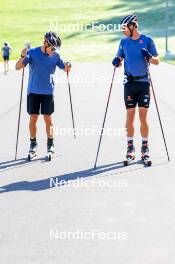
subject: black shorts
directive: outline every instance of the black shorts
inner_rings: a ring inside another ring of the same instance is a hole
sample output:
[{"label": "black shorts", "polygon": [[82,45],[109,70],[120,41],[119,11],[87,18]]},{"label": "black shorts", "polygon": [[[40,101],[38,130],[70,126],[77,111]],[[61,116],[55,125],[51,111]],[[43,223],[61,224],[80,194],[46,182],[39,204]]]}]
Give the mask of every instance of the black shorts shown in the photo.
[{"label": "black shorts", "polygon": [[3,56],[4,61],[9,61],[9,56]]},{"label": "black shorts", "polygon": [[27,111],[30,115],[35,114],[40,115],[38,114],[47,115],[51,115],[54,111],[54,99],[53,95],[36,94],[30,93],[27,97]]},{"label": "black shorts", "polygon": [[149,82],[131,81],[133,82],[128,82],[125,84],[124,91],[124,95],[125,105],[127,109],[131,108],[135,108],[137,105],[137,103],[139,107],[149,108],[150,102],[150,84]]}]

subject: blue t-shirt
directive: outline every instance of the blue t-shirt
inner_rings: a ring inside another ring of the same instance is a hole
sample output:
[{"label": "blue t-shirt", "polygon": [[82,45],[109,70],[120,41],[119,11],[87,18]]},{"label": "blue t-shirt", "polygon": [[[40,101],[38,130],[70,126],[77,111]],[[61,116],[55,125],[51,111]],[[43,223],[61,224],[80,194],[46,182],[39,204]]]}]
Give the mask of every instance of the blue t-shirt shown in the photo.
[{"label": "blue t-shirt", "polygon": [[6,56],[9,57],[10,53],[10,47],[9,46],[5,46],[2,48],[3,56],[6,57]]},{"label": "blue t-shirt", "polygon": [[[133,40],[131,37],[127,37],[121,40],[118,51],[117,55],[118,57],[122,57],[124,60],[124,66],[125,74],[133,76],[144,76],[147,74],[148,70],[148,64],[143,56],[141,51],[143,47],[144,48],[146,49],[154,56],[158,56],[158,53],[156,47],[152,38],[146,35],[140,35],[140,36],[137,40]],[[144,78],[137,80],[140,81],[148,81],[148,77],[144,77]]]},{"label": "blue t-shirt", "polygon": [[49,56],[45,53],[42,52],[41,47],[36,47],[38,48],[33,48],[29,50],[27,55],[23,62],[25,66],[29,63],[29,73],[28,88],[27,93],[42,94],[53,94],[54,89],[55,85],[53,77],[54,74],[57,66],[61,69],[65,69],[65,64],[61,58],[60,57],[58,53],[54,52],[54,54],[50,56]]}]

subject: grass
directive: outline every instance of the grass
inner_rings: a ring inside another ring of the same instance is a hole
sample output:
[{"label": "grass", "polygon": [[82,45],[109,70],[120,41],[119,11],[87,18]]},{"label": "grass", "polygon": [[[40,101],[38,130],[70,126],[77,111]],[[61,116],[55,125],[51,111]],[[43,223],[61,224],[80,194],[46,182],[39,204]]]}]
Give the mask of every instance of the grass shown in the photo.
[{"label": "grass", "polygon": [[[63,42],[61,53],[65,59],[73,61],[110,61],[117,49],[118,42],[122,35],[117,32],[92,32],[90,25],[88,31],[81,32],[74,29],[67,32],[64,30],[58,30],[61,24],[63,26],[77,23],[86,24],[97,22],[101,23],[105,25],[112,24],[117,24],[123,15],[131,13],[135,13],[139,16],[140,22],[140,27],[141,31],[154,37],[156,43],[161,57],[163,58],[165,45],[164,34],[164,23],[165,5],[164,0],[108,0],[90,0],[86,1],[78,0],[68,0],[64,2],[61,0],[32,0],[28,1],[20,0],[0,0],[0,15],[1,19],[0,34],[0,46],[4,41],[8,41],[13,48],[12,59],[16,59],[19,55],[20,51],[23,47],[25,42],[29,42],[34,46],[42,45],[43,34],[47,31],[51,29],[57,30],[61,37]],[[169,36],[170,34],[169,44],[170,50],[175,53],[175,4],[174,0],[170,0],[170,27]]]}]

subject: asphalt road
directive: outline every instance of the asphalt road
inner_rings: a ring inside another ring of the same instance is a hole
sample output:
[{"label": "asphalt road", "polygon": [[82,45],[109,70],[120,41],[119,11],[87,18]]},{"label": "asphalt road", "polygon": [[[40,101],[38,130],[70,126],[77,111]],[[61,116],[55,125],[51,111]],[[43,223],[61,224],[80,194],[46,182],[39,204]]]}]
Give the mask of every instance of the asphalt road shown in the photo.
[{"label": "asphalt road", "polygon": [[14,162],[21,76],[21,72],[10,71],[8,75],[0,74],[1,95],[0,100],[1,143],[0,156],[0,264],[53,264],[57,263],[66,264],[115,264],[175,264],[174,244],[175,240],[175,229],[174,225],[175,209],[175,197],[174,193],[175,181],[175,131],[174,76],[175,66],[164,64],[151,67],[151,73],[156,93],[171,159],[168,163],[154,102],[152,98],[149,116],[150,124],[150,146],[153,165],[150,169],[145,167],[140,160],[140,149],[141,139],[139,135],[139,122],[136,120],[136,134],[135,138],[137,153],[136,161],[128,167],[123,167],[126,149],[126,139],[123,132],[125,120],[125,109],[123,101],[122,70],[117,71],[114,84],[105,126],[113,135],[104,135],[102,142],[97,169],[93,170],[99,137],[98,130],[102,124],[113,69],[111,65],[106,63],[77,63],[72,66],[71,81],[71,88],[76,126],[79,131],[76,141],[70,131],[72,126],[67,83],[64,72],[58,71],[56,75],[55,103],[56,109],[54,116],[55,128],[55,159],[51,162],[46,161],[46,141],[45,128],[41,117],[38,124],[38,140],[39,146],[37,158],[30,163],[26,159],[29,146],[28,117],[26,110],[26,92],[27,68],[25,75],[25,85],[23,97],[19,143],[18,159]]}]

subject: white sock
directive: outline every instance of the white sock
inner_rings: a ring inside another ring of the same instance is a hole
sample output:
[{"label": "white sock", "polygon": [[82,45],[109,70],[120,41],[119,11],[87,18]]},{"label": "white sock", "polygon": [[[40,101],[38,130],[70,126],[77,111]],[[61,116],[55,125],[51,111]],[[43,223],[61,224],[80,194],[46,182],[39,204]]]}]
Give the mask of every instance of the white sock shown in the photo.
[{"label": "white sock", "polygon": [[144,141],[148,142],[148,138],[142,138],[142,143]]},{"label": "white sock", "polygon": [[135,139],[132,137],[127,137],[127,141],[133,141]]}]

